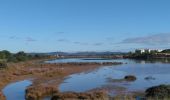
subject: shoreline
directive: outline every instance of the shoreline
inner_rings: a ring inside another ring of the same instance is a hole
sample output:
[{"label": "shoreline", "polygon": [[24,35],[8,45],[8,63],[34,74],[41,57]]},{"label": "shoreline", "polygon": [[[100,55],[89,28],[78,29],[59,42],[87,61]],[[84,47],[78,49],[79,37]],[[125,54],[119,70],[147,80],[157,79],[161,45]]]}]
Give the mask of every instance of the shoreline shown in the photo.
[{"label": "shoreline", "polygon": [[[58,63],[50,64],[42,63],[38,63],[47,60],[49,59],[46,59],[40,60],[36,60],[23,62],[11,64],[9,64],[9,68],[8,69],[0,70],[0,79],[2,80],[0,83],[0,88],[1,90],[6,86],[11,83],[21,80],[29,78],[30,78],[34,79],[32,80],[33,84],[29,87],[28,88],[26,92],[27,93],[26,96],[27,99],[31,97],[31,98],[35,98],[37,97],[35,95],[30,95],[30,90],[36,94],[36,92],[41,92],[39,91],[45,90],[45,93],[40,94],[37,96],[38,98],[45,97],[43,96],[54,94],[51,92],[58,91],[58,86],[64,79],[66,77],[72,74],[76,73],[80,73],[85,71],[89,71],[100,67],[105,66],[121,64],[122,63],[115,63],[117,62],[112,63],[108,62],[104,63],[62,63],[64,64]],[[1,95],[0,95],[0,98],[5,96]],[[2,94],[2,92],[0,92],[0,94]],[[6,99],[1,99],[4,100]],[[36,87],[38,88],[35,88]]]}]

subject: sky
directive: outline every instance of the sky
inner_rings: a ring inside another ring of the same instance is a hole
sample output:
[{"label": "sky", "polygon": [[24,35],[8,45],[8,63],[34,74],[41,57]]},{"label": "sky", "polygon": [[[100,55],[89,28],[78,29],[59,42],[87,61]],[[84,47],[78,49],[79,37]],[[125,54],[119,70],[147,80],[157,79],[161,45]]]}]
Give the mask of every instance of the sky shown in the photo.
[{"label": "sky", "polygon": [[62,51],[66,52],[87,51],[123,51],[121,52],[134,50],[140,48],[163,49],[170,48],[170,0],[0,0],[0,50],[8,50],[12,52],[24,51],[29,52],[47,52]]}]

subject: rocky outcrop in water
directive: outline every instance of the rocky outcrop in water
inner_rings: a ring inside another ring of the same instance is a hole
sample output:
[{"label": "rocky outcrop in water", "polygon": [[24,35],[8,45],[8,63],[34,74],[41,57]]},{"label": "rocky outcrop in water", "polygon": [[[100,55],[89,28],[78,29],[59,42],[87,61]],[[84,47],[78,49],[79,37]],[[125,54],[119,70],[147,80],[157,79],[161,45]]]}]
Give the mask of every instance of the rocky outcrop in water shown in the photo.
[{"label": "rocky outcrop in water", "polygon": [[127,81],[135,81],[137,78],[133,75],[128,75],[123,78]]},{"label": "rocky outcrop in water", "polygon": [[145,77],[145,80],[155,80],[157,79],[151,76],[147,76],[149,77]]}]

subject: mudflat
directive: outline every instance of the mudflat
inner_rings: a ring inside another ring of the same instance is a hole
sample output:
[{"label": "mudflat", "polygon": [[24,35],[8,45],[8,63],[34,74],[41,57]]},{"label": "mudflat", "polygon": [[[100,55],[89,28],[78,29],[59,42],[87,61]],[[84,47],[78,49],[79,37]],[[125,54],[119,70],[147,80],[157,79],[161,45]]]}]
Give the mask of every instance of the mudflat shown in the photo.
[{"label": "mudflat", "polygon": [[[64,79],[67,76],[76,73],[85,72],[83,71],[88,71],[107,65],[115,65],[120,64],[122,63],[113,62],[95,63],[90,62],[88,63],[53,63],[55,64],[41,63],[45,60],[48,60],[46,59],[40,60],[34,60],[16,63],[8,63],[8,67],[5,69],[1,69],[0,72],[0,87],[1,91],[7,84],[17,81],[25,79],[31,79],[33,83],[31,86],[26,89],[26,99],[29,100],[29,99],[36,100],[45,96],[54,94],[59,93],[58,86]],[[2,92],[0,92],[0,98],[1,100],[5,100],[5,98]]]}]

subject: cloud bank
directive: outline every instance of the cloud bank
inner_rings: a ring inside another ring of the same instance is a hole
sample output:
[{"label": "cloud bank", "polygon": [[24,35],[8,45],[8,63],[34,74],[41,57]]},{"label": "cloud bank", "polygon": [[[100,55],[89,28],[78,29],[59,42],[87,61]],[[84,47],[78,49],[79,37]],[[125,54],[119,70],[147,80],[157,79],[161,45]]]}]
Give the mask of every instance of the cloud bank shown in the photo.
[{"label": "cloud bank", "polygon": [[121,42],[122,43],[133,43],[138,44],[153,45],[166,45],[170,44],[170,33],[160,33],[158,34],[152,35],[143,37],[129,38],[126,39]]}]

